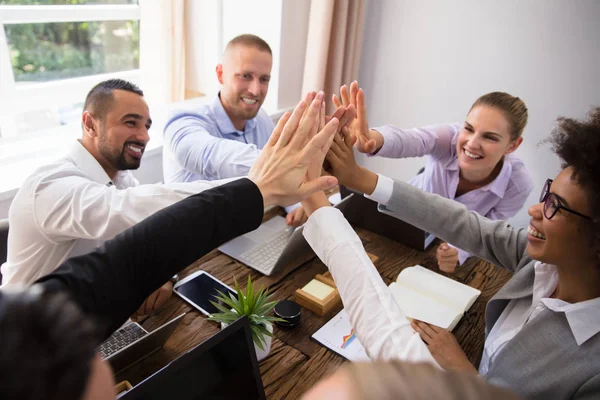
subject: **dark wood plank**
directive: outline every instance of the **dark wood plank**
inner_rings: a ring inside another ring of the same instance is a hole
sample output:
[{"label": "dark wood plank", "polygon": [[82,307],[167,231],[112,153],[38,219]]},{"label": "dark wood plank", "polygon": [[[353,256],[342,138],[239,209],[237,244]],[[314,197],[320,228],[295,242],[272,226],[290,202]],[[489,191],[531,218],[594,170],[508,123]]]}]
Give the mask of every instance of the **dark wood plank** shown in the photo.
[{"label": "dark wood plank", "polygon": [[332,373],[341,365],[347,361],[338,355],[322,347],[319,351],[299,368],[294,371],[294,375],[287,376],[288,379],[282,380],[280,385],[270,394],[269,398],[276,399],[298,399],[304,393],[324,377]]},{"label": "dark wood plank", "polygon": [[292,347],[285,344],[274,337],[270,354],[265,359],[261,361],[259,366],[265,392],[267,398],[273,398],[281,385],[292,377],[296,375],[296,371],[302,367],[308,359],[307,357]]},{"label": "dark wood plank", "polygon": [[[310,338],[312,334],[327,322],[341,309],[341,305],[322,318],[306,309],[302,309],[302,320],[298,327],[290,329],[275,327],[271,354],[259,364],[267,398],[275,399],[299,397],[317,382],[345,362],[343,358],[325,348]],[[143,326],[149,330],[155,329],[169,320],[184,312],[188,313],[164,348],[138,364],[118,375],[117,380],[128,379],[134,385],[174,359],[221,330],[217,324],[209,321],[176,296],[172,296],[162,309],[143,321]],[[268,287],[276,300],[295,299],[295,291],[305,285],[317,275],[327,271],[326,266],[313,255],[299,267],[287,267],[268,278],[219,252],[214,250],[185,269],[179,276],[184,277],[198,270],[204,270],[232,287],[235,277],[244,289],[249,275],[259,284]],[[454,330],[455,335],[471,361],[477,366],[483,349],[485,307],[490,298],[510,279],[511,273],[479,259],[471,258],[453,274],[442,274],[481,290],[481,295]],[[357,232],[368,252],[378,257],[375,265],[387,285],[395,280],[402,269],[418,264],[439,273],[435,253],[440,241],[436,241],[428,251],[420,252],[366,230],[358,228]],[[283,215],[282,210],[275,208],[270,211],[267,219],[273,215]]]}]

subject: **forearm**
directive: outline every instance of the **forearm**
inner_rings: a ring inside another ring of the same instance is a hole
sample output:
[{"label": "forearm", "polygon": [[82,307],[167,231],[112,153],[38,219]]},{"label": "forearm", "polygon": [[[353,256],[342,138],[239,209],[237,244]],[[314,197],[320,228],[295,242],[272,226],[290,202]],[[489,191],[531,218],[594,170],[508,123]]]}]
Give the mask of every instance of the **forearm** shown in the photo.
[{"label": "forearm", "polygon": [[330,269],[356,334],[372,359],[396,359],[435,362],[424,344],[413,331],[404,315],[395,301],[389,289],[385,284],[364,250],[360,240],[338,210],[328,207],[324,207],[311,217],[305,227],[304,234],[307,240],[318,256]]},{"label": "forearm", "polygon": [[395,181],[392,196],[386,206],[380,205],[380,211],[385,212],[434,235],[472,254],[485,259],[496,265],[511,269],[515,269],[524,254],[527,242],[525,231],[513,228],[503,221],[492,221],[474,212],[470,212],[464,205],[452,200],[433,194],[427,193],[405,182]]},{"label": "forearm", "polygon": [[224,242],[259,227],[263,213],[263,198],[257,187],[250,180],[242,179],[188,198],[153,215],[109,241],[102,247],[90,254],[68,260],[52,274],[40,279],[50,290],[67,290],[83,310],[107,324],[107,335],[126,320],[152,292],[176,273]]},{"label": "forearm", "polygon": [[367,169],[356,164],[354,168],[345,174],[338,174],[339,183],[351,189],[368,195],[372,194],[376,187],[377,186],[378,178],[377,174]]}]

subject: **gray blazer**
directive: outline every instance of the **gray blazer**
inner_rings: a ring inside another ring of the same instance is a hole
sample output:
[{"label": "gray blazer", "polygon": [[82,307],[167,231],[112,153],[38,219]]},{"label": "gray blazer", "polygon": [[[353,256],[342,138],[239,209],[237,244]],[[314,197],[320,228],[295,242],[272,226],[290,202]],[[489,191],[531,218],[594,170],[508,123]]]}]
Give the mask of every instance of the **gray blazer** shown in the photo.
[{"label": "gray blazer", "polygon": [[[503,349],[495,358],[485,378],[488,382],[509,388],[527,398],[538,399],[600,399],[600,333],[578,346],[563,313],[555,313],[546,309],[524,327]],[[513,271],[514,275],[486,305],[486,336],[492,328],[510,300],[524,298],[532,301],[535,261],[526,254],[527,237],[526,229],[515,229],[503,221],[493,221],[470,211],[462,204],[436,195],[424,192],[404,182],[395,182],[392,197],[386,208],[380,204],[380,210],[395,216],[496,265]]]}]

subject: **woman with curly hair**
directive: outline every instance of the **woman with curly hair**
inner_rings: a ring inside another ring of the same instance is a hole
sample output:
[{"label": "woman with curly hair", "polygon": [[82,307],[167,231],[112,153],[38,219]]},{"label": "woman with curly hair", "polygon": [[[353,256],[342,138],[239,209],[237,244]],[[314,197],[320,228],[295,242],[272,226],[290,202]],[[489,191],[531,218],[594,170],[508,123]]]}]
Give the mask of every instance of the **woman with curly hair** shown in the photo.
[{"label": "woman with curly hair", "polygon": [[[486,336],[482,359],[478,369],[470,363],[454,336],[445,330],[417,321],[409,323],[366,254],[359,239],[339,211],[329,207],[324,194],[316,194],[303,203],[310,216],[303,233],[316,253],[331,270],[357,336],[372,359],[429,360],[445,369],[478,373],[491,383],[507,387],[527,398],[546,399],[591,399],[600,397],[600,108],[593,109],[585,122],[562,117],[548,140],[563,163],[563,169],[556,177],[545,182],[539,202],[528,209],[531,219],[528,228],[518,229],[502,221],[493,221],[468,210],[464,205],[423,191],[403,182],[396,182],[354,165],[351,136],[336,137],[329,159],[339,181],[379,202],[382,210],[454,244],[494,264],[512,271],[514,275],[486,305]],[[392,187],[391,195],[385,193],[384,187]]]}]

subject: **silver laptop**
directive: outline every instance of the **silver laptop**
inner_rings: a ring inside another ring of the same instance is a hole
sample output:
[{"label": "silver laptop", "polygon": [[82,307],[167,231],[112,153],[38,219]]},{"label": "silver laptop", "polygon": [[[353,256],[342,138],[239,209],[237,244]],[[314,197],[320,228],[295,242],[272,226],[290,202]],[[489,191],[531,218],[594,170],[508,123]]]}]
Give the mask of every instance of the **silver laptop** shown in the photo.
[{"label": "silver laptop", "polygon": [[111,335],[111,337],[101,344],[98,350],[104,359],[108,361],[116,374],[141,360],[160,349],[166,342],[180,322],[185,314],[184,313],[151,332],[147,332],[142,326],[134,322],[130,322],[124,325]]},{"label": "silver laptop", "polygon": [[[265,275],[270,275],[287,265],[294,267],[300,265],[314,257],[314,253],[302,235],[304,225],[294,229],[286,225],[285,218],[277,216],[263,223],[258,229],[238,237],[217,248],[222,252]],[[334,207],[343,209],[348,202],[351,196],[345,198]]]}]

